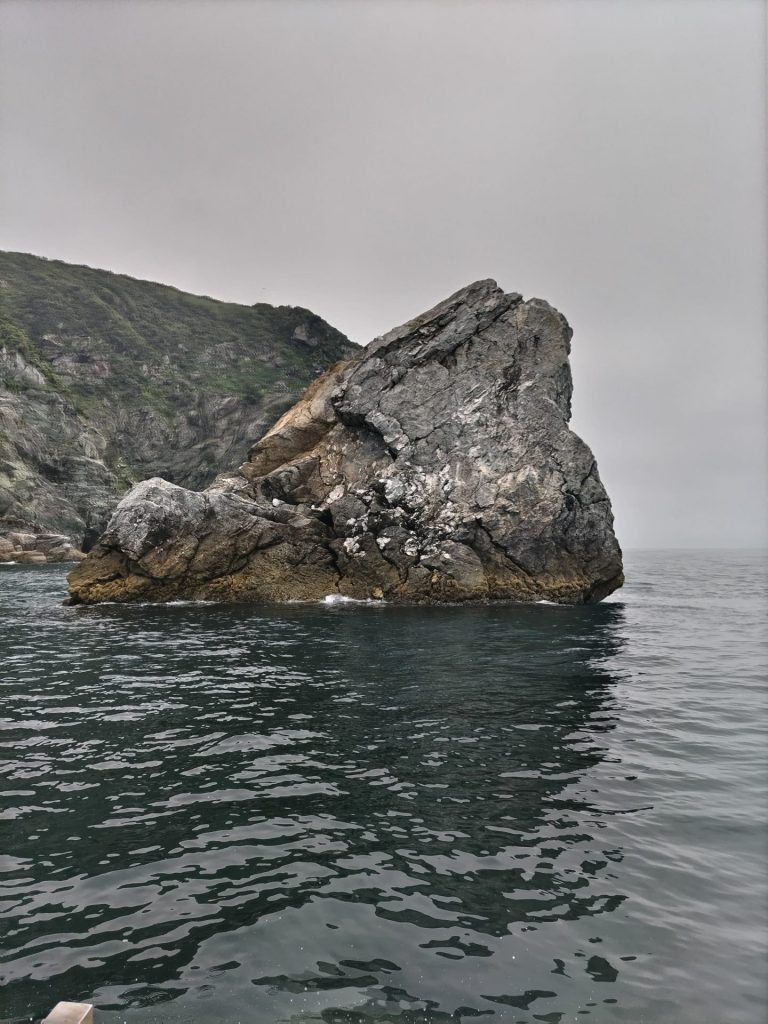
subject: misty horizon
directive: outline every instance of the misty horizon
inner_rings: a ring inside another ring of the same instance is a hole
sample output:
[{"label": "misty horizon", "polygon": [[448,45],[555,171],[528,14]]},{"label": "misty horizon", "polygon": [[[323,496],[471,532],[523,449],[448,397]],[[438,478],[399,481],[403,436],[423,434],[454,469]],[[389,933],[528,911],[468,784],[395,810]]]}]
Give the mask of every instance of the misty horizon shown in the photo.
[{"label": "misty horizon", "polygon": [[704,0],[693,15],[682,0],[640,5],[631,2],[434,4],[263,3],[173,4],[22,3],[3,3],[0,77],[5,155],[2,170],[3,248],[113,271],[226,301],[304,306],[361,344],[408,320],[475,279],[493,277],[504,290],[547,299],[573,327],[574,429],[592,448],[614,508],[618,538],[626,549],[763,547],[766,543],[766,324],[764,8],[757,0]]}]

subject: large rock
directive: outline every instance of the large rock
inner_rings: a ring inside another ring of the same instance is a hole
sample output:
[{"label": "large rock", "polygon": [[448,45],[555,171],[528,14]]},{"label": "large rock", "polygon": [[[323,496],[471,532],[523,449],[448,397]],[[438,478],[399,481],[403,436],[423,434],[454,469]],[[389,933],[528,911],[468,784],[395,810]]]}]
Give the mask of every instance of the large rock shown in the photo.
[{"label": "large rock", "polygon": [[569,429],[571,381],[568,359],[571,331],[564,317],[544,301],[505,293],[492,281],[480,281],[462,290],[427,313],[376,340],[356,357],[328,370],[253,448],[239,471],[218,477],[205,492],[193,492],[156,478],[140,483],[122,500],[97,546],[70,576],[70,595],[75,603],[184,598],[227,600],[317,600],[329,594],[403,602],[512,600],[580,603],[598,601],[623,583],[621,553],[613,532],[611,507],[590,449]]},{"label": "large rock", "polygon": [[19,563],[28,564],[44,564],[47,562],[47,558],[44,553],[32,550],[24,550],[19,552],[16,559]]}]

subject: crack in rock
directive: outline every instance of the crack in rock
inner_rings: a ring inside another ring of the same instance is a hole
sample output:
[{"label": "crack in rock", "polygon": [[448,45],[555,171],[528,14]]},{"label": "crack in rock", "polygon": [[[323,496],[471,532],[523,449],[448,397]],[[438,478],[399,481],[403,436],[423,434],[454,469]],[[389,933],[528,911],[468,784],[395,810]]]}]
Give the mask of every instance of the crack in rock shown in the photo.
[{"label": "crack in rock", "polygon": [[329,593],[407,603],[547,600],[573,604],[600,600],[623,582],[621,552],[614,534],[611,507],[590,448],[569,429],[572,384],[569,363],[571,331],[564,317],[546,302],[505,293],[492,281],[479,281],[328,370],[251,449],[248,461],[236,471],[221,474],[204,493],[189,491],[156,478],[140,483],[121,501],[99,542],[69,577],[72,603],[190,598],[221,600],[319,600]]}]

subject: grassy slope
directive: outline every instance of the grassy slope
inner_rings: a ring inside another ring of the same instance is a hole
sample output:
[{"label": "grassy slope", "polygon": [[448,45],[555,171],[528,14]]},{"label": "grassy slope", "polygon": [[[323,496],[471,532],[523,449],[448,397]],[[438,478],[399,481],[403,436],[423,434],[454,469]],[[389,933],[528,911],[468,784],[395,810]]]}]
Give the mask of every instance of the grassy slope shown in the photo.
[{"label": "grassy slope", "polygon": [[175,288],[26,254],[0,252],[0,516],[81,536],[98,533],[121,494],[137,480],[156,475],[191,488],[205,487],[219,471],[239,465],[249,447],[320,372],[357,349],[341,334],[307,309],[260,304],[248,307],[184,293]]},{"label": "grassy slope", "polygon": [[[312,313],[298,307],[242,306],[188,294],[168,286],[136,280],[129,277],[25,254],[0,252],[0,347],[19,352],[86,414],[97,403],[119,402],[148,405],[160,412],[173,413],[191,390],[255,400],[268,399],[274,390],[298,392],[321,370],[345,355],[351,345],[345,337]],[[87,365],[106,357],[110,374],[102,379],[55,369],[64,357]],[[307,325],[316,345],[312,347],[292,336],[299,325]]]}]

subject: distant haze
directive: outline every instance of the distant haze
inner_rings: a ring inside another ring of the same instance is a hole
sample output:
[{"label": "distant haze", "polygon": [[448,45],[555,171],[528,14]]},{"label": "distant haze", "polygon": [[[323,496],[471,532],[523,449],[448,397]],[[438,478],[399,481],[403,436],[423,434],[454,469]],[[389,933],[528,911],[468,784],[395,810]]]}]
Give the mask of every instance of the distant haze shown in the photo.
[{"label": "distant haze", "polygon": [[544,297],[566,314],[573,327],[574,426],[593,448],[616,512],[618,536],[625,546],[752,546],[766,543],[766,291],[765,4],[757,0],[385,0],[256,0],[252,2],[0,0],[1,247],[119,271],[232,301],[306,305],[357,341],[365,343],[478,277],[493,277],[506,289]]}]

